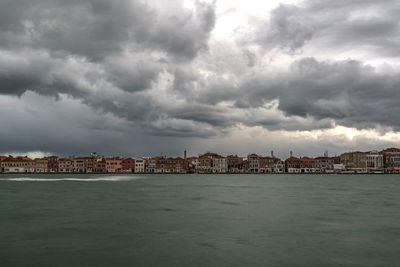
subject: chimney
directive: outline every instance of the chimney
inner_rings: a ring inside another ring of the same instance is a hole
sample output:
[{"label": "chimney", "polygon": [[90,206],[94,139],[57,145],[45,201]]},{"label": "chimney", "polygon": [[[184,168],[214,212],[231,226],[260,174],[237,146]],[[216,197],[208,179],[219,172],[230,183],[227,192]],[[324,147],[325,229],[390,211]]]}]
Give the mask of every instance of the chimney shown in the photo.
[{"label": "chimney", "polygon": [[290,157],[293,157],[293,151],[290,151]]},{"label": "chimney", "polygon": [[188,151],[184,150],[184,160],[187,160],[187,152]]},{"label": "chimney", "polygon": [[274,152],[275,151],[271,150],[271,157],[274,158]]}]

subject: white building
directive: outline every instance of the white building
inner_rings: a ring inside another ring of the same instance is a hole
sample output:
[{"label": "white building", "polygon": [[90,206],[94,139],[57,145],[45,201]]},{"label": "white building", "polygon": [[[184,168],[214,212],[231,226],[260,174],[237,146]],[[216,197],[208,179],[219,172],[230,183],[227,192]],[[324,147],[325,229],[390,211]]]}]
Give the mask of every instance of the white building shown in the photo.
[{"label": "white building", "polygon": [[383,155],[381,154],[377,151],[366,152],[366,158],[367,168],[368,172],[383,170],[384,165],[383,162]]},{"label": "white building", "polygon": [[285,162],[281,160],[276,160],[274,164],[274,173],[284,173],[285,171]]},{"label": "white building", "polygon": [[212,164],[211,168],[212,172],[217,173],[225,173],[228,171],[228,167],[227,160],[225,157],[220,156],[218,157],[214,157],[212,160]]},{"label": "white building", "polygon": [[346,169],[344,164],[334,164],[333,166],[334,172],[342,172],[346,170],[344,169]]},{"label": "white building", "polygon": [[145,162],[146,162],[144,158],[136,158],[135,161],[135,173],[144,173],[145,171]]},{"label": "white building", "polygon": [[25,168],[21,167],[7,167],[5,168],[4,169],[4,173],[23,173],[25,172]]},{"label": "white building", "polygon": [[258,173],[259,171],[260,166],[259,165],[259,156],[256,154],[251,154],[247,156],[247,158],[249,166],[248,171],[251,173]]}]

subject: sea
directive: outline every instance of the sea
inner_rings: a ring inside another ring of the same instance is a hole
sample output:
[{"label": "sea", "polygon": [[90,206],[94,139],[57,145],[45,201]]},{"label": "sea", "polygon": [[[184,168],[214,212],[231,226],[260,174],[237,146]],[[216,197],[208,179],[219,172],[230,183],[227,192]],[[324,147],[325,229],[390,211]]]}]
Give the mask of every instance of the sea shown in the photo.
[{"label": "sea", "polygon": [[187,266],[302,266],[306,267],[347,266],[400,266],[400,175],[265,175],[207,175],[203,174],[173,175],[56,175],[0,174],[0,266]]}]

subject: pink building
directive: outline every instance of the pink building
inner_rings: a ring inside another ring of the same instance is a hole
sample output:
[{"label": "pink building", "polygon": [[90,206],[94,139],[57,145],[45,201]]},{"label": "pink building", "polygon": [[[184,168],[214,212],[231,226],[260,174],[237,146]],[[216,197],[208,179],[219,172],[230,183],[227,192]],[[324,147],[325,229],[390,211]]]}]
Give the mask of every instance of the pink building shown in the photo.
[{"label": "pink building", "polygon": [[58,172],[63,173],[70,173],[74,171],[74,163],[72,159],[68,158],[60,158],[58,162]]},{"label": "pink building", "polygon": [[118,173],[122,172],[122,159],[118,157],[113,157],[115,158],[106,158],[106,169],[108,173]]}]

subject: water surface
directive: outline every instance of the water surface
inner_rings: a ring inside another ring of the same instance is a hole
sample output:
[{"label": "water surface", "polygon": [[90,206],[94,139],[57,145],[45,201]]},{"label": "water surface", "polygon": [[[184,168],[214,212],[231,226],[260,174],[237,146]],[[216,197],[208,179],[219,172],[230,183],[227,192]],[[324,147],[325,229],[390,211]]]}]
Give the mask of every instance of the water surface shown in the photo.
[{"label": "water surface", "polygon": [[0,266],[308,266],[400,266],[400,176],[396,175],[118,175],[11,175],[1,174],[0,179]]}]

